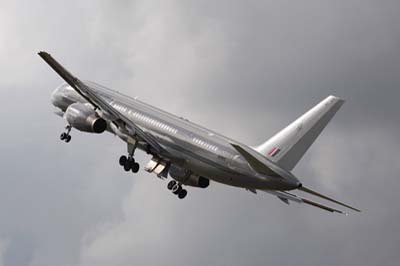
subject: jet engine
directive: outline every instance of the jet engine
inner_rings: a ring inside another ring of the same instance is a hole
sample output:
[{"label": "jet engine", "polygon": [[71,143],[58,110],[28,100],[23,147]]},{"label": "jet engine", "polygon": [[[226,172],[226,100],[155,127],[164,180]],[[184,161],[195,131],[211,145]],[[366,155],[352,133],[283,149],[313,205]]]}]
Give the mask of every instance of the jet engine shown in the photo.
[{"label": "jet engine", "polygon": [[80,103],[73,103],[66,109],[65,113],[65,117],[69,124],[75,128],[81,131],[93,133],[101,133],[105,131],[107,127],[107,122],[96,113],[90,106]]},{"label": "jet engine", "polygon": [[173,165],[171,165],[169,169],[169,173],[171,177],[185,185],[197,187],[204,188],[208,187],[210,182],[207,178],[197,175],[193,173],[189,170]]}]

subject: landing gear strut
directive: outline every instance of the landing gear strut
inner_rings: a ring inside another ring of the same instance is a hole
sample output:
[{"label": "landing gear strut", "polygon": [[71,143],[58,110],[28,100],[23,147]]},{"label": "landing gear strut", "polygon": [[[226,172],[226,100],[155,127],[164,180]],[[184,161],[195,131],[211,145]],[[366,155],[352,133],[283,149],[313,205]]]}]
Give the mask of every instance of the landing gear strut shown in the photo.
[{"label": "landing gear strut", "polygon": [[174,180],[173,180],[168,183],[167,188],[172,191],[173,194],[177,195],[179,199],[181,199],[185,198],[187,194],[187,190],[184,189],[180,183],[178,183]]},{"label": "landing gear strut", "polygon": [[60,140],[65,141],[67,143],[71,141],[70,130],[71,132],[72,127],[71,125],[67,125],[66,128],[66,132],[63,132],[60,136]]},{"label": "landing gear strut", "polygon": [[119,162],[120,166],[122,166],[126,172],[130,171],[130,169],[133,173],[137,173],[139,170],[140,166],[135,160],[133,156],[136,148],[136,142],[132,143],[128,143],[128,156],[123,155],[119,158]]}]

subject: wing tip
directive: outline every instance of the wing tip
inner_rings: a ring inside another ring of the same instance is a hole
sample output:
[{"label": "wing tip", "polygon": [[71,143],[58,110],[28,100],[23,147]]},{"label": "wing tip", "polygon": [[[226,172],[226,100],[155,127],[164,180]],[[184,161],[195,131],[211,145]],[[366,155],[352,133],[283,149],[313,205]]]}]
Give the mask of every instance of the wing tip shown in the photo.
[{"label": "wing tip", "polygon": [[39,50],[38,55],[42,57],[45,56],[49,56],[50,54],[45,51],[40,51]]},{"label": "wing tip", "polygon": [[343,103],[346,101],[342,98],[334,95],[329,95],[327,98],[327,99],[331,99],[341,103]]}]

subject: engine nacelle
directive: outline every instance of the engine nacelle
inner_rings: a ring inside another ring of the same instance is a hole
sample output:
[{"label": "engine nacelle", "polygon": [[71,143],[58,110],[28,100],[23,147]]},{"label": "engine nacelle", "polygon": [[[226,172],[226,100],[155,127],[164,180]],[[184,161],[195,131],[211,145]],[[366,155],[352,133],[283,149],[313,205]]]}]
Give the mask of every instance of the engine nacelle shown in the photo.
[{"label": "engine nacelle", "polygon": [[107,127],[107,122],[103,118],[99,117],[97,113],[89,106],[81,103],[73,103],[66,109],[65,113],[65,117],[68,123],[75,128],[81,131],[93,133],[101,133],[105,131]]},{"label": "engine nacelle", "polygon": [[169,169],[169,173],[171,177],[185,185],[197,187],[204,188],[208,187],[210,183],[209,179],[206,178],[192,173],[191,171],[174,165],[171,165]]}]

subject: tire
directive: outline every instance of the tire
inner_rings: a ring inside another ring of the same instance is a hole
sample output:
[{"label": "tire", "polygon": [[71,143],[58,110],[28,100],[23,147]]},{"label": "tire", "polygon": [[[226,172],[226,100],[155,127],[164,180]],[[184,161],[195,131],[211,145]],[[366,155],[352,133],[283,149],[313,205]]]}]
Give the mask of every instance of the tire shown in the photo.
[{"label": "tire", "polygon": [[182,189],[180,185],[179,184],[175,184],[172,189],[172,192],[176,195],[180,194],[179,193]]},{"label": "tire", "polygon": [[135,163],[135,159],[132,157],[128,157],[127,160],[131,167],[132,168]]},{"label": "tire", "polygon": [[131,169],[133,173],[137,173],[138,172],[140,167],[138,163],[135,162],[135,164],[134,162],[131,168]]},{"label": "tire", "polygon": [[129,160],[127,160],[124,165],[124,170],[127,172],[131,170],[131,164]]},{"label": "tire", "polygon": [[65,141],[67,143],[69,143],[70,142],[72,137],[69,135],[67,135]]},{"label": "tire", "polygon": [[119,158],[119,162],[120,166],[124,166],[127,160],[127,157],[123,155]]},{"label": "tire", "polygon": [[167,188],[169,189],[167,190],[172,190],[172,189],[176,183],[176,181],[172,180],[168,183]]},{"label": "tire", "polygon": [[67,134],[65,132],[60,135],[60,140],[64,140],[66,138]]},{"label": "tire", "polygon": [[178,194],[178,198],[181,199],[185,198],[187,194],[187,190],[183,189],[181,189]]}]

